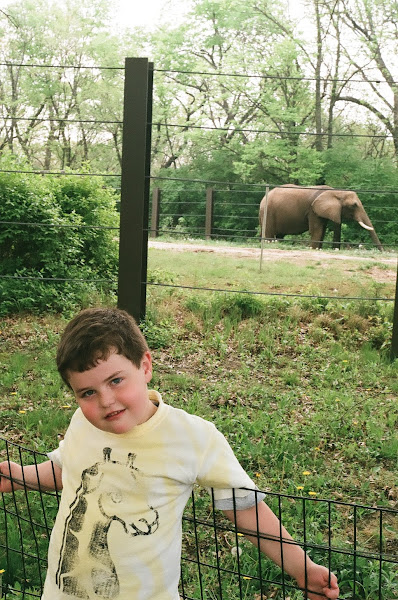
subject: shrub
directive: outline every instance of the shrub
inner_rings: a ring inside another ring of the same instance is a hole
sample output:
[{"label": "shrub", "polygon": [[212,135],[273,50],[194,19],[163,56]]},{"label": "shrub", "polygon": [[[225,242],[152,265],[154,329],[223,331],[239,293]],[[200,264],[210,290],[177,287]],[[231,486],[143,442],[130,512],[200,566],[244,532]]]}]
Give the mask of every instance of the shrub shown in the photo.
[{"label": "shrub", "polygon": [[68,175],[60,177],[21,173],[1,173],[0,178],[0,275],[1,279],[0,298],[0,314],[4,315],[28,310],[32,312],[55,311],[70,309],[87,302],[87,298],[99,294],[110,294],[115,286],[118,258],[115,234],[111,228],[117,226],[118,219],[113,192],[103,188],[101,179],[88,176],[78,177]]}]

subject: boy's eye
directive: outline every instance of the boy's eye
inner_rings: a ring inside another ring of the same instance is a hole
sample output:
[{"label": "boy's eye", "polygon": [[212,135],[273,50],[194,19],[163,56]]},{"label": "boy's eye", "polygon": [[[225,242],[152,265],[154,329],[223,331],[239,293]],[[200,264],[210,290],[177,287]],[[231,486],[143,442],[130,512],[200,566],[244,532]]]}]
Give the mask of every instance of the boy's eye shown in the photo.
[{"label": "boy's eye", "polygon": [[87,390],[83,392],[81,396],[82,396],[82,398],[88,397],[93,395],[94,394],[94,390]]},{"label": "boy's eye", "polygon": [[122,377],[117,377],[113,379],[112,378],[112,383],[115,384],[117,384],[121,382],[122,381]]}]

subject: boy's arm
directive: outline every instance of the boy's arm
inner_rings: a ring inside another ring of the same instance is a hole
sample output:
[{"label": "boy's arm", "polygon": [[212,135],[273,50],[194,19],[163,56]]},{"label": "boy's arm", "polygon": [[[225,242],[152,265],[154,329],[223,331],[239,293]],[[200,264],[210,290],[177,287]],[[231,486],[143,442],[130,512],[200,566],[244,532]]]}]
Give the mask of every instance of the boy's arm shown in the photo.
[{"label": "boy's arm", "polygon": [[7,461],[0,463],[0,492],[9,492],[20,489],[37,490],[41,490],[45,491],[52,490],[62,490],[62,468],[49,460],[35,465],[28,465],[23,467],[15,462]]},{"label": "boy's arm", "polygon": [[[311,590],[313,593],[308,592],[306,597],[310,600],[321,600],[325,598],[338,599],[339,591],[336,576],[326,568],[315,563],[306,555],[301,547],[295,543],[274,513],[263,501],[254,506],[243,510],[223,510],[227,518],[236,524],[239,531],[243,533],[255,546],[259,545],[260,550],[281,567],[283,555],[283,567],[286,572],[295,579],[301,589]],[[257,536],[257,531],[262,534],[271,539],[262,538]]]}]

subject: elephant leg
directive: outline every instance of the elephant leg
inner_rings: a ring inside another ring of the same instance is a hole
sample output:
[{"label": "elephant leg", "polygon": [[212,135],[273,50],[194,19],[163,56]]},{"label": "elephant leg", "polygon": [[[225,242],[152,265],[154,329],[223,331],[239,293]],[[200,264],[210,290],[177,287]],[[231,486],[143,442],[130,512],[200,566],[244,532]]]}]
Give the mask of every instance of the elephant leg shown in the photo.
[{"label": "elephant leg", "polygon": [[333,223],[333,232],[334,230],[333,239],[333,248],[337,248],[340,249],[341,247],[341,223]]},{"label": "elephant leg", "polygon": [[322,248],[324,238],[326,230],[326,226],[327,222],[321,219],[312,220],[310,224],[311,246],[314,249],[318,249]]}]

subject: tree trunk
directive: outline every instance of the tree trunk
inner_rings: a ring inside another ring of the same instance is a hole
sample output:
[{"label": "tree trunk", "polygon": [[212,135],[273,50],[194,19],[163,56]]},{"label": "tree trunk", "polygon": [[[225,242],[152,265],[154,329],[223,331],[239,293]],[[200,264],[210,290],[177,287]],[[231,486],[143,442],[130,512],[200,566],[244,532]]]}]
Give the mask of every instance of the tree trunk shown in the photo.
[{"label": "tree trunk", "polygon": [[314,0],[314,4],[316,20],[317,36],[317,57],[315,71],[316,84],[315,97],[315,111],[316,133],[315,147],[318,152],[322,152],[323,148],[322,131],[322,114],[321,91],[321,70],[323,58],[322,41],[322,34],[321,21],[319,7],[319,0]]}]

